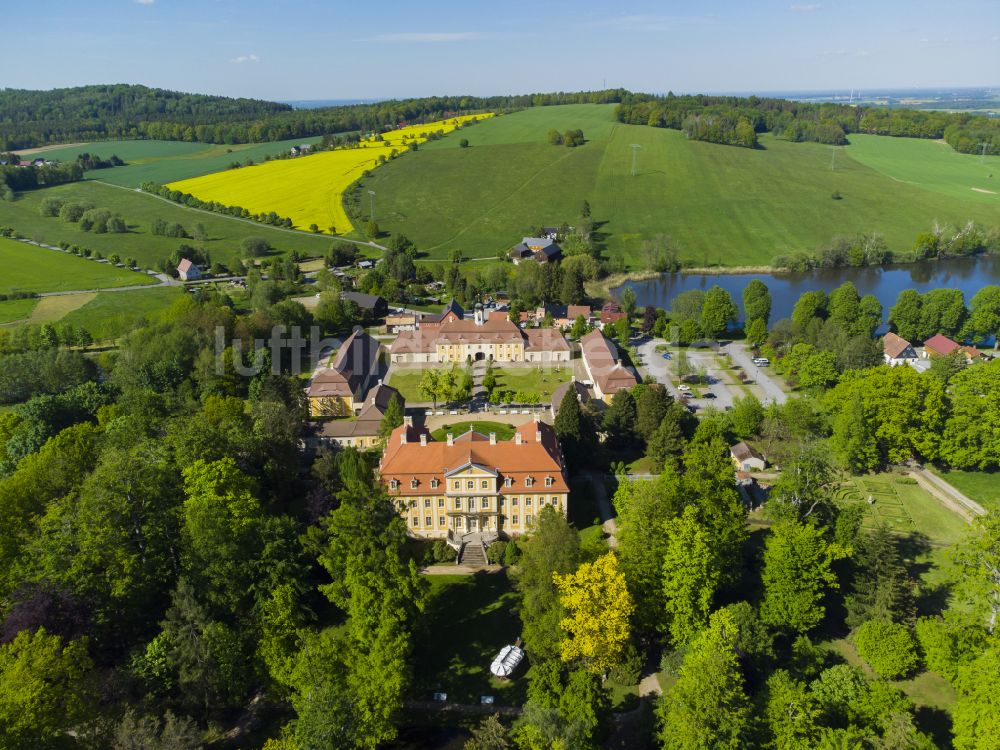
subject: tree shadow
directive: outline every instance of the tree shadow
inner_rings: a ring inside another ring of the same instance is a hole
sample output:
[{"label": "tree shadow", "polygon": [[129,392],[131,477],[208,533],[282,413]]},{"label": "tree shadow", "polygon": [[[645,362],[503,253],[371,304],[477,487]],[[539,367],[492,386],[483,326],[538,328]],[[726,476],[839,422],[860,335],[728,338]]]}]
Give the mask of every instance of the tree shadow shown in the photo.
[{"label": "tree shadow", "polygon": [[915,712],[915,723],[918,729],[927,734],[933,739],[935,747],[942,748],[949,748],[953,747],[951,737],[952,719],[949,713],[943,709],[926,706],[919,706]]}]

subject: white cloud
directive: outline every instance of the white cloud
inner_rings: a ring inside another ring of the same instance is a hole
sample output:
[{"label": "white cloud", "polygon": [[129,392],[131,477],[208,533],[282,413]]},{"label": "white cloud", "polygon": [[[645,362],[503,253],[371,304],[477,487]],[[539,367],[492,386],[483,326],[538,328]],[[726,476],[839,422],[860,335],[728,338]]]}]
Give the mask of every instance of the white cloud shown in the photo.
[{"label": "white cloud", "polygon": [[255,54],[248,54],[244,55],[241,55],[231,59],[231,62],[235,64],[252,63],[256,63],[260,61],[260,58]]},{"label": "white cloud", "polygon": [[848,56],[850,55],[858,57],[864,57],[869,56],[870,52],[866,50],[854,50],[839,49],[835,50],[827,50],[820,53],[824,56]]},{"label": "white cloud", "polygon": [[406,32],[381,34],[357,40],[367,42],[400,43],[445,43],[483,39],[486,35],[481,32],[469,31],[465,32]]},{"label": "white cloud", "polygon": [[804,4],[794,4],[790,5],[789,10],[798,13],[805,13],[814,12],[820,10],[822,6],[820,3],[808,3]]},{"label": "white cloud", "polygon": [[147,6],[152,5],[154,4],[155,0],[134,0],[135,3],[141,5]]}]

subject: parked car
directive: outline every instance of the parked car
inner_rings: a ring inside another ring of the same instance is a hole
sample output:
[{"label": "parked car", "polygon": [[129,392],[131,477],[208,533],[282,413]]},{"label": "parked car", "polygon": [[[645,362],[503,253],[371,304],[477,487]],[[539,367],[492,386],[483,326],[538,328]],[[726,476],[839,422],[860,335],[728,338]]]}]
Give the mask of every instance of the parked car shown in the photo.
[{"label": "parked car", "polygon": [[702,394],[702,398],[709,399],[714,399],[718,397],[712,392],[708,391],[707,391]]},{"label": "parked car", "polygon": [[690,392],[691,390],[690,386],[687,385],[682,383],[683,384],[678,385],[677,389],[682,392]]},{"label": "parked car", "polygon": [[662,352],[662,358],[666,360],[669,360],[673,358],[669,352],[664,352],[663,354]]},{"label": "parked car", "polygon": [[769,367],[769,360],[766,358],[762,358],[754,358],[753,361],[754,365],[761,367]]}]

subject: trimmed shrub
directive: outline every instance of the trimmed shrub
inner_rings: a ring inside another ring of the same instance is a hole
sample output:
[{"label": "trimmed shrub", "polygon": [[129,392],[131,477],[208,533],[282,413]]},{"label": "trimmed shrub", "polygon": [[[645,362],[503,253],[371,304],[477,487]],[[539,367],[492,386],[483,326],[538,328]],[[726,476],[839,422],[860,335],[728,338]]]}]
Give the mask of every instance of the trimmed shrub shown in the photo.
[{"label": "trimmed shrub", "polygon": [[908,628],[901,624],[876,620],[871,620],[864,623],[855,631],[853,639],[859,654],[878,675],[888,678],[899,678],[909,674],[919,665],[919,658],[917,654],[913,637]]},{"label": "trimmed shrub", "polygon": [[506,544],[505,542],[498,540],[490,544],[489,548],[487,550],[487,559],[490,564],[501,564],[503,560],[505,552]]},{"label": "trimmed shrub", "polygon": [[432,554],[434,562],[442,563],[447,562],[451,562],[455,560],[457,556],[457,552],[443,540],[436,540],[433,545],[432,550]]}]

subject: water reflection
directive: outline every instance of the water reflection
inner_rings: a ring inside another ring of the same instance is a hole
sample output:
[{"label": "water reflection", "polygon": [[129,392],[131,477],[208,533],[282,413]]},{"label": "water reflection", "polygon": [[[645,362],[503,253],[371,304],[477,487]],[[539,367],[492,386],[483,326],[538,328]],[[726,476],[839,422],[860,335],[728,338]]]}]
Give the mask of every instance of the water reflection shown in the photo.
[{"label": "water reflection", "polygon": [[[705,290],[716,284],[730,292],[742,311],[742,291],[751,279],[760,279],[770,288],[773,301],[771,321],[790,316],[795,302],[803,292],[818,290],[831,291],[846,281],[852,281],[861,295],[873,294],[882,302],[885,318],[901,290],[912,288],[922,293],[937,288],[955,288],[963,291],[967,303],[981,287],[991,284],[1000,284],[1000,256],[982,256],[980,257],[882,267],[825,269],[799,274],[736,274],[718,275],[666,274],[649,280],[629,282],[625,285],[635,289],[638,306],[652,305],[669,309],[672,299],[682,292],[694,289]],[[621,287],[612,291],[617,295]]]}]

